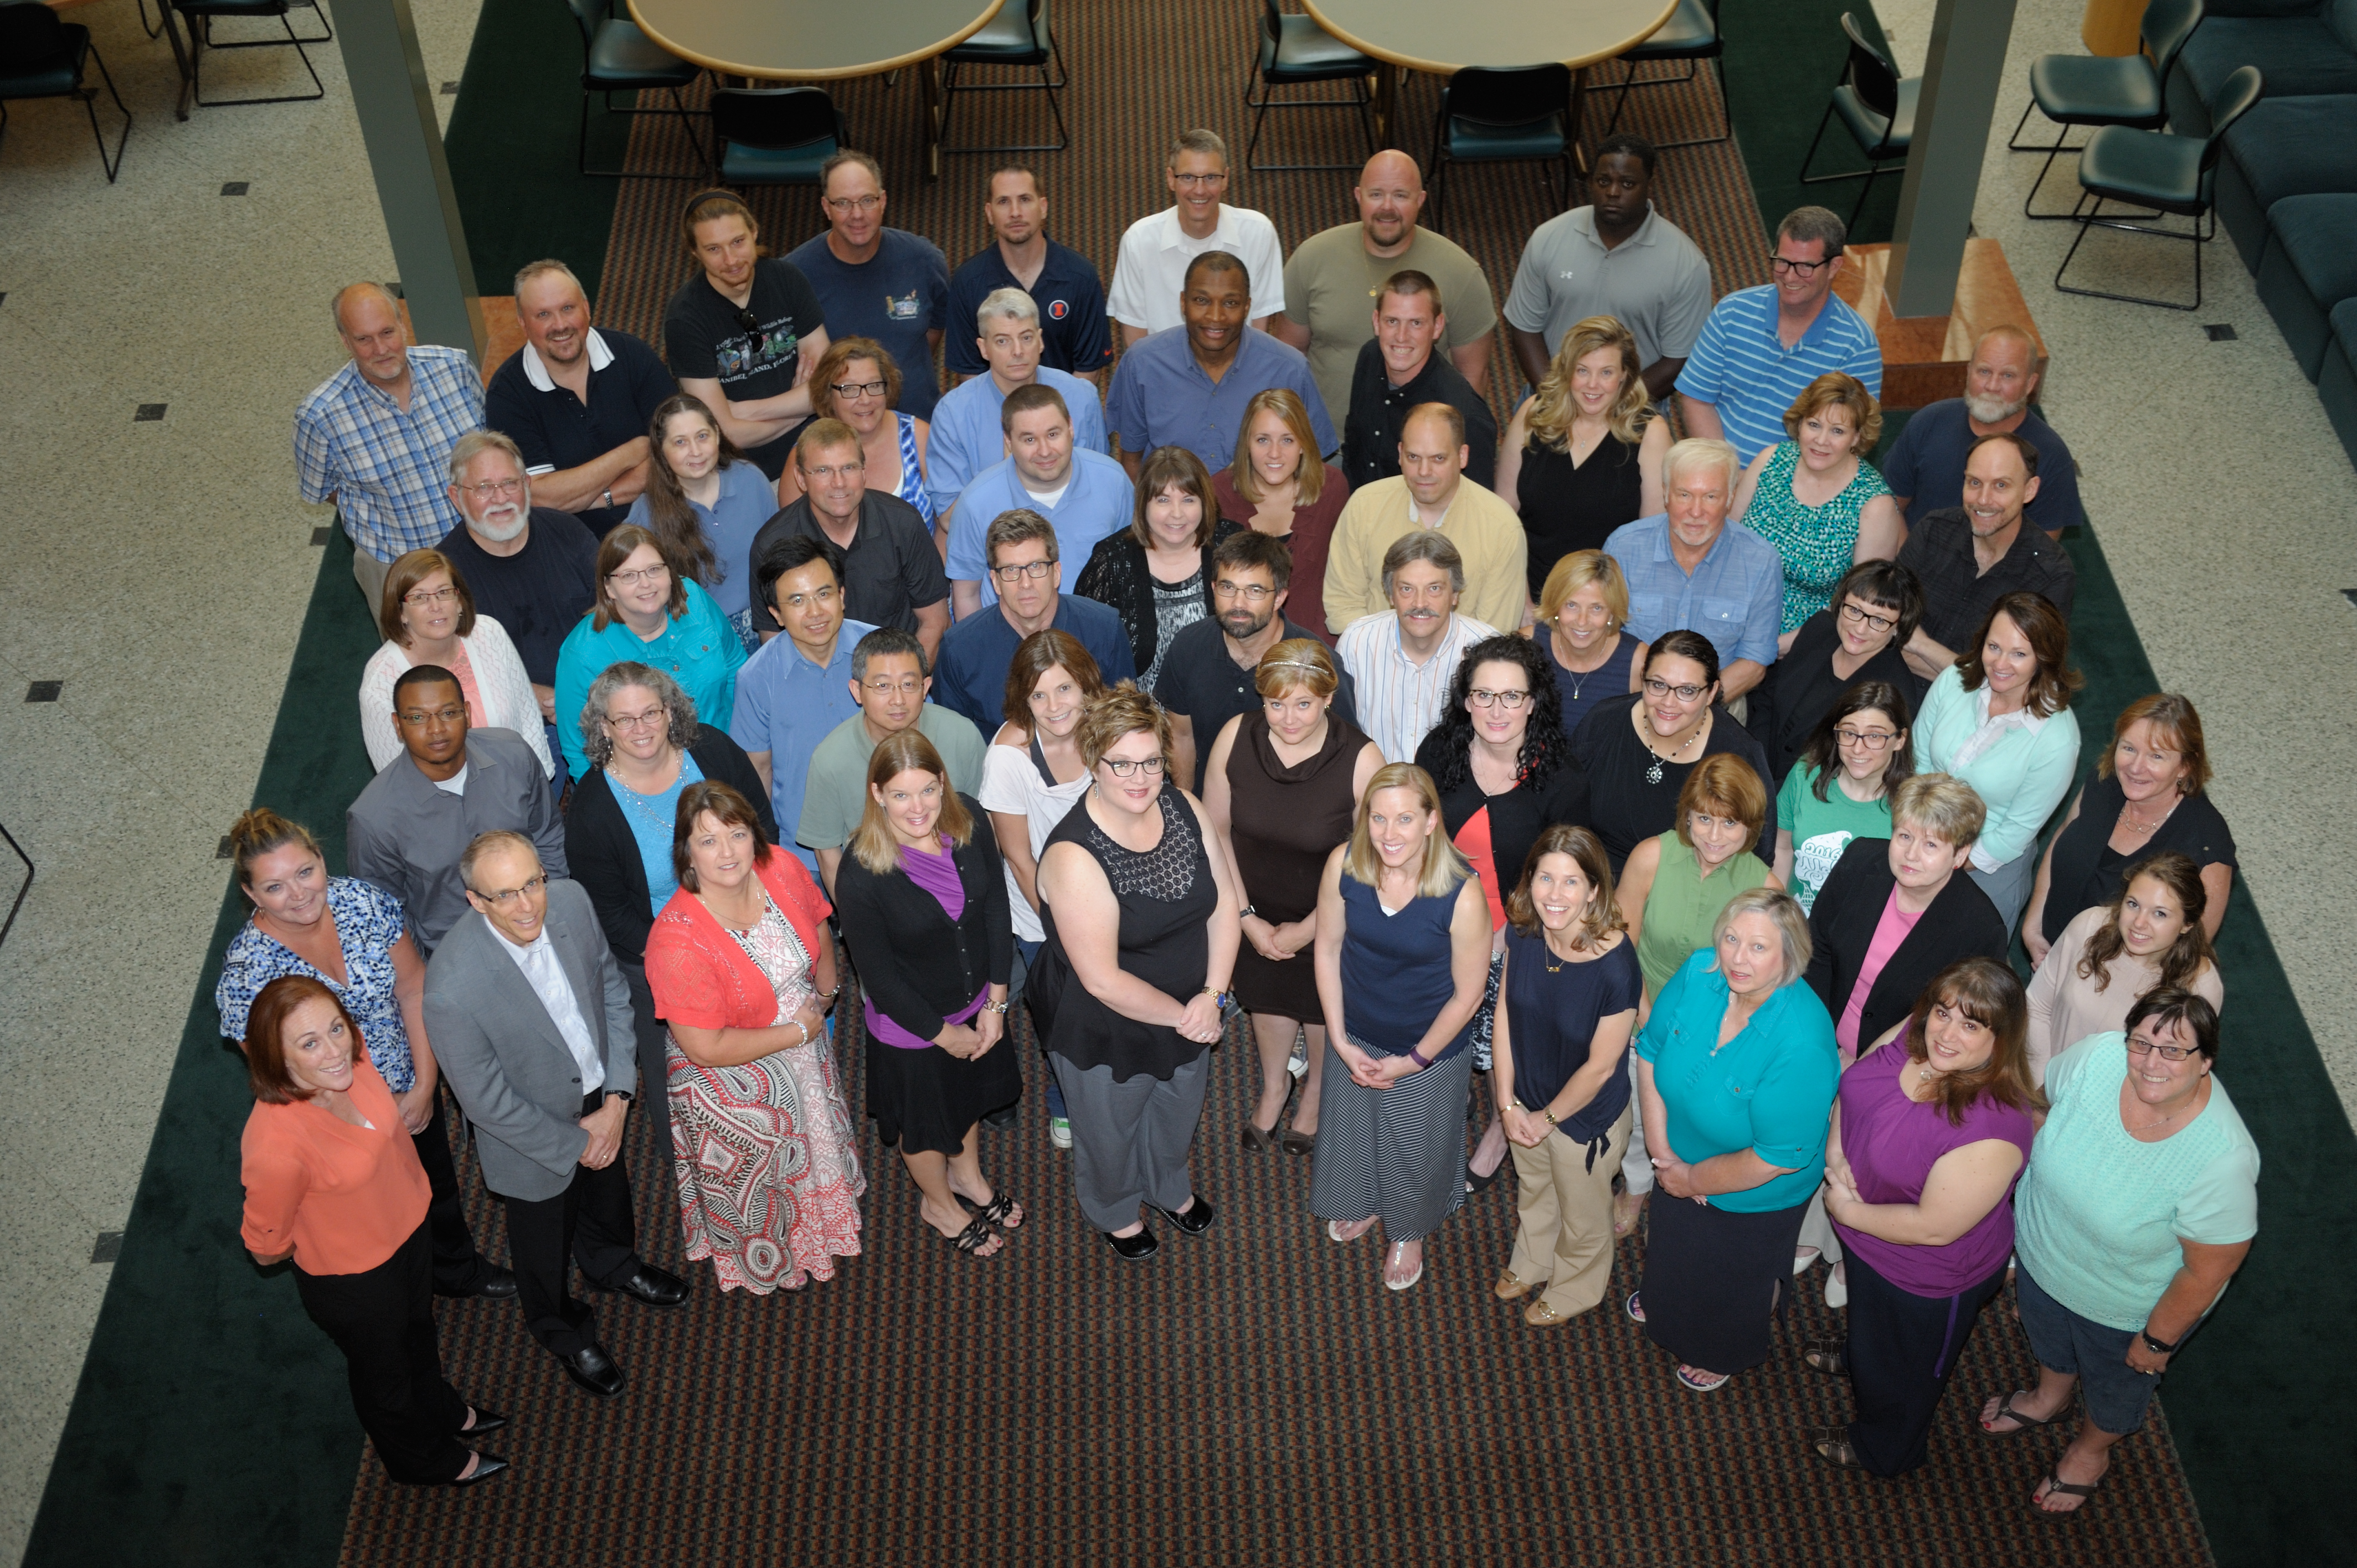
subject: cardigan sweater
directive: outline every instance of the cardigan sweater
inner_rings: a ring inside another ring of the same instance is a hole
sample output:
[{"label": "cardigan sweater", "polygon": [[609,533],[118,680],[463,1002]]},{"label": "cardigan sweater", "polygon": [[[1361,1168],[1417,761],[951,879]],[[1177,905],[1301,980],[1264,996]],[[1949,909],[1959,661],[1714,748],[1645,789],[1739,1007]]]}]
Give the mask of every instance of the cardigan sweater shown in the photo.
[{"label": "cardigan sweater", "polygon": [[[513,644],[498,619],[479,613],[472,631],[460,639],[486,713],[473,720],[473,727],[513,729],[533,752],[545,777],[554,778],[555,765],[532,682]],[[359,696],[362,737],[373,769],[380,771],[404,750],[393,714],[393,692],[396,680],[416,661],[403,645],[387,640],[365,664]]]},{"label": "cardigan sweater", "polygon": [[945,1018],[968,1009],[986,985],[1008,983],[1014,961],[1011,915],[1004,871],[987,814],[974,798],[959,795],[974,822],[967,843],[953,848],[952,857],[964,892],[963,911],[953,924],[936,897],[899,869],[879,876],[846,851],[837,869],[836,887],[842,930],[866,995],[884,1015],[921,1040],[931,1041],[942,1031]]},{"label": "cardigan sweater", "polygon": [[1973,787],[1986,806],[1987,821],[1971,855],[1974,867],[1989,873],[2035,850],[2038,835],[2075,779],[2081,735],[2075,715],[2066,707],[2034,725],[2011,728],[1968,762],[1955,763],[1956,753],[1980,730],[1979,692],[1966,692],[1953,665],[1934,681],[1925,697],[1911,735],[1917,773],[1947,772]]},{"label": "cardigan sweater", "polygon": [[[1948,964],[1979,955],[2005,964],[2009,943],[2005,923],[1980,886],[1960,868],[1926,908],[1878,972],[1863,1008],[1857,1038],[1860,1052],[1910,1013],[1924,989]],[[1846,1007],[1896,881],[1889,865],[1889,839],[1854,839],[1819,890],[1809,918],[1813,950],[1806,977],[1829,1013],[1838,1019]]]},{"label": "cardigan sweater", "polygon": [[[697,1028],[767,1028],[779,1023],[777,996],[766,976],[696,895],[683,886],[665,905],[646,941],[647,979],[660,1016],[668,1023]],[[813,961],[828,936],[823,925],[832,908],[799,860],[790,853],[772,847],[755,873]]]},{"label": "cardigan sweater", "polygon": [[[654,920],[645,867],[637,840],[602,768],[594,768],[574,783],[565,822],[566,855],[574,877],[587,892],[613,952],[624,963],[640,963]],[[753,805],[765,837],[774,845],[778,836],[768,792],[745,752],[726,732],[700,722],[694,742],[687,748],[707,781],[725,783],[741,791]]]},{"label": "cardigan sweater", "polygon": [[[1098,542],[1071,591],[1078,596],[1094,600],[1114,609],[1120,618],[1132,651],[1135,670],[1142,672],[1151,668],[1158,643],[1158,625],[1155,608],[1155,579],[1147,564],[1146,550],[1124,529]],[[1218,615],[1211,587],[1216,573],[1211,550],[1222,540],[1244,531],[1241,525],[1222,518],[1215,522],[1212,542],[1200,551],[1200,586],[1209,619]]]}]

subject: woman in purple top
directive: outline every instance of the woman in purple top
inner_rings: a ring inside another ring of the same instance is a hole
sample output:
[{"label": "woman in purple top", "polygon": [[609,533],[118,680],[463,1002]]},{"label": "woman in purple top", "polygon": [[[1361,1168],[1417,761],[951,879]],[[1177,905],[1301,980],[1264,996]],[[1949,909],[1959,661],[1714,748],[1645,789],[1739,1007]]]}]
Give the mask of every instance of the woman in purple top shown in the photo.
[{"label": "woman in purple top", "polygon": [[2026,1057],[2027,1005],[2022,987],[2007,967],[1983,956],[1953,963],[1934,979],[1887,1048],[1872,1049],[1842,1075],[1828,1147],[1824,1201],[1846,1253],[1849,1295],[1847,1340],[1811,1340],[1803,1358],[1816,1370],[1850,1377],[1857,1417],[1846,1426],[1811,1430],[1813,1451],[1832,1464],[1892,1477],[1924,1465],[1929,1425],[1980,1309],[2002,1287],[2014,1241],[2013,1188],[2026,1163],[2043,1101],[2029,1077]]}]

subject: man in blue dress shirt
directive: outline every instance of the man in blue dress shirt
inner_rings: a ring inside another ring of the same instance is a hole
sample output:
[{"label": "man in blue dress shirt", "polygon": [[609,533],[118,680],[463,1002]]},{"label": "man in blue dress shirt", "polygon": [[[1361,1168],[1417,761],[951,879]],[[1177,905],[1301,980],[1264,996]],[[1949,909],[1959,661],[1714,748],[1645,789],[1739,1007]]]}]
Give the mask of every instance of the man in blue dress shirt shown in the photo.
[{"label": "man in blue dress shirt", "polygon": [[1692,438],[1675,444],[1664,457],[1666,513],[1627,523],[1609,534],[1604,549],[1622,569],[1629,593],[1628,634],[1648,644],[1669,630],[1690,629],[1710,639],[1721,665],[1721,700],[1732,703],[1759,682],[1778,656],[1782,596],[1782,561],[1772,544],[1727,516],[1740,469],[1733,448],[1724,441]]},{"label": "man in blue dress shirt", "polygon": [[875,627],[845,618],[842,553],[825,541],[797,533],[778,542],[759,564],[754,592],[770,604],[785,634],[766,642],[739,672],[729,731],[766,783],[785,844],[815,877],[820,866],[814,853],[792,842],[791,823],[800,822],[811,756],[830,733],[860,707],[851,695],[853,647]]},{"label": "man in blue dress shirt", "polygon": [[933,698],[991,736],[1004,722],[1005,686],[1016,650],[1026,637],[1052,627],[1075,636],[1096,661],[1106,687],[1136,677],[1132,652],[1119,617],[1112,608],[1086,598],[1060,594],[1060,560],[1055,526],[1034,510],[1017,510],[1002,514],[990,524],[984,542],[987,559],[999,596],[998,604],[955,623],[942,641],[934,671]]},{"label": "man in blue dress shirt", "polygon": [[926,461],[926,488],[932,497],[940,527],[948,525],[960,494],[977,476],[1006,455],[1000,407],[1018,387],[1036,384],[1054,389],[1065,400],[1076,446],[1102,454],[1110,453],[1104,416],[1095,388],[1077,377],[1043,365],[1038,306],[1026,292],[1010,286],[986,296],[976,316],[976,346],[988,366],[988,373],[963,382],[944,396],[934,409]]},{"label": "man in blue dress shirt", "polygon": [[1121,464],[1096,452],[1074,448],[1070,415],[1060,393],[1036,382],[1009,393],[1000,410],[1006,459],[984,471],[961,494],[956,510],[963,522],[951,532],[946,556],[953,613],[962,619],[996,602],[998,594],[984,561],[984,537],[989,521],[1016,509],[1039,512],[1055,526],[1060,552],[1084,562],[1100,540],[1129,525],[1134,512],[1134,488]]},{"label": "man in blue dress shirt", "polygon": [[[1020,288],[1031,297],[1039,311],[1043,364],[1076,375],[1098,388],[1114,355],[1106,301],[1099,273],[1086,256],[1047,237],[1048,195],[1034,170],[1017,164],[995,170],[988,181],[985,214],[995,241],[957,267],[951,277],[949,319],[954,324],[975,318],[985,298],[1001,288]],[[960,379],[982,374],[988,367],[978,348],[958,331],[944,340],[948,372]]]}]

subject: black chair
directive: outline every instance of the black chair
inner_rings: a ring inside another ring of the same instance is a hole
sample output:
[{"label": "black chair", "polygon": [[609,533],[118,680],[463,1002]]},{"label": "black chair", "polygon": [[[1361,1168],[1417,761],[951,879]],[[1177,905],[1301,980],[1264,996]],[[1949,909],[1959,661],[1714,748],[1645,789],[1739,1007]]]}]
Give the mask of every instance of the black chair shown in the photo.
[{"label": "black chair", "polygon": [[[30,0],[0,5],[0,137],[5,137],[8,102],[59,97],[79,98],[84,103],[109,184],[115,181],[132,120],[84,25],[64,23],[48,5]],[[82,80],[86,62],[97,62],[107,89],[124,122],[113,161],[109,160],[95,110],[96,89],[85,85]]]},{"label": "black chair", "polygon": [[[943,55],[940,149],[943,153],[1062,151],[1070,143],[1056,93],[1068,82],[1068,73],[1049,25],[1047,0],[1006,0],[996,16],[979,31]],[[948,140],[948,128],[956,92],[1045,91],[1060,139],[1053,144],[952,146]],[[1039,81],[988,82],[960,85],[959,79],[967,69],[987,65],[1038,70]],[[1052,76],[1049,69],[1051,58],[1056,67]]]},{"label": "black chair", "polygon": [[[2179,52],[2204,18],[2204,0],[2149,0],[2139,27],[2140,52],[2122,58],[2046,54],[2033,62],[2030,72],[2031,99],[2007,144],[2008,151],[2045,151],[2048,156],[2023,203],[2023,215],[2035,220],[2065,220],[2071,213],[2033,211],[2034,198],[2060,152],[2065,151],[2069,127],[2122,125],[2151,132],[2167,127],[2164,85]],[[2023,145],[2018,140],[2033,107],[2059,126],[2056,140],[2050,146]]]},{"label": "black chair", "polygon": [[711,113],[719,153],[717,172],[720,183],[733,187],[757,185],[821,185],[821,167],[847,140],[845,118],[824,91],[812,86],[759,90],[722,89],[712,94]]},{"label": "black chair", "polygon": [[1572,180],[1571,71],[1560,63],[1517,69],[1464,68],[1456,72],[1443,88],[1437,121],[1432,159],[1431,198],[1437,228],[1441,211],[1445,175],[1449,163],[1525,161],[1561,162],[1564,175],[1563,190],[1557,192],[1552,167],[1547,172],[1548,188],[1557,212],[1566,207]]},{"label": "black chair", "polygon": [[[1629,69],[1605,132],[1609,136],[1616,128],[1631,90],[1681,84],[1695,81],[1702,60],[1713,61],[1722,103],[1722,130],[1718,134],[1654,144],[1659,151],[1726,142],[1732,136],[1731,105],[1724,63],[1724,44],[1720,14],[1721,0],[1678,0],[1675,11],[1661,29],[1620,57]],[[1638,67],[1652,61],[1688,61],[1685,74],[1637,81]]]},{"label": "black chair", "polygon": [[[192,89],[199,106],[236,106],[314,101],[324,97],[324,90],[303,46],[333,41],[334,35],[316,0],[172,0],[175,9],[190,21]],[[206,100],[201,84],[202,61],[206,50],[293,48],[314,83],[313,93]],[[223,18],[275,18],[286,35],[284,38],[264,38],[225,43],[215,41],[212,33],[214,21]],[[312,10],[322,30],[318,37],[299,37],[291,26],[290,12],[299,5]]]},{"label": "black chair", "polygon": [[[1853,13],[1844,13],[1840,20],[1849,46],[1846,62],[1801,166],[1799,184],[1813,184],[1860,179],[1864,181],[1848,221],[1854,225],[1878,176],[1891,160],[1904,160],[1909,152],[1921,78],[1900,79],[1888,57],[1866,38]],[[1868,162],[1865,169],[1813,176],[1806,172],[1827,125],[1836,114]]]},{"label": "black chair", "polygon": [[[627,115],[672,113],[677,115],[700,161],[708,162],[700,135],[679,93],[697,79],[703,68],[667,53],[646,36],[634,23],[610,16],[610,0],[565,0],[578,27],[583,48],[582,96],[576,150],[576,169],[584,176],[670,179],[703,179],[709,168],[688,174],[633,174],[626,168],[591,169],[586,161],[590,95],[602,93],[606,113]],[[616,110],[611,101],[615,91],[667,91],[672,108]]]},{"label": "black chair", "polygon": [[[2080,231],[2055,276],[2058,292],[2182,310],[2198,309],[2201,300],[2201,247],[2215,237],[2214,193],[2215,169],[2227,130],[2263,96],[2265,81],[2258,68],[2245,65],[2228,76],[2212,105],[2212,126],[2207,137],[2189,137],[2119,125],[2100,127],[2081,152],[2078,175],[2083,192],[2072,215],[2080,222]],[[2061,280],[2093,226],[2191,241],[2194,257],[2194,299],[2187,303],[2068,286]],[[2099,215],[2106,199],[2192,219],[2190,233]],[[2204,215],[2211,218],[2208,232],[2201,228]]]},{"label": "black chair", "polygon": [[[1370,114],[1371,95],[1366,81],[1378,67],[1372,59],[1327,33],[1312,17],[1280,13],[1275,0],[1263,0],[1259,41],[1254,66],[1248,74],[1246,102],[1256,113],[1246,151],[1246,169],[1256,172],[1358,170],[1362,164],[1300,164],[1259,166],[1252,161],[1266,114],[1271,111],[1318,110],[1344,107],[1355,109],[1371,156],[1380,150]],[[1343,99],[1318,98],[1294,102],[1275,102],[1275,88],[1308,86],[1333,81],[1352,83],[1351,96]],[[1254,82],[1260,83],[1258,100],[1254,97]]]}]

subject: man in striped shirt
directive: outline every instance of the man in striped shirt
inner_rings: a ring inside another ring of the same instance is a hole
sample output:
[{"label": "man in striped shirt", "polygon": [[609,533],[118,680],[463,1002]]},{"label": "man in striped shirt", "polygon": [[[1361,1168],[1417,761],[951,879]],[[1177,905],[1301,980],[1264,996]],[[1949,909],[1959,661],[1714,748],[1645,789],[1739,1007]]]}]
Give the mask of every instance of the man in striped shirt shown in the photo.
[{"label": "man in striped shirt", "polygon": [[1839,371],[1854,376],[1879,398],[1883,361],[1872,325],[1833,293],[1847,233],[1844,222],[1824,208],[1797,208],[1781,222],[1771,263],[1771,284],[1732,292],[1717,302],[1675,384],[1687,433],[1696,437],[1728,440],[1746,466],[1760,451],[1784,439],[1783,416],[1802,391],[1821,374]]},{"label": "man in striped shirt", "polygon": [[1499,634],[1494,628],[1455,611],[1466,583],[1461,555],[1447,535],[1424,528],[1394,540],[1383,557],[1382,577],[1392,610],[1356,620],[1340,636],[1336,651],[1356,687],[1357,721],[1388,762],[1413,762],[1421,739],[1439,722],[1460,657],[1472,644]]}]

